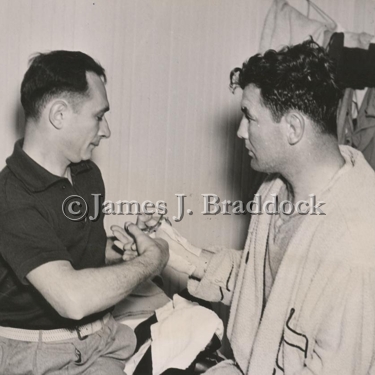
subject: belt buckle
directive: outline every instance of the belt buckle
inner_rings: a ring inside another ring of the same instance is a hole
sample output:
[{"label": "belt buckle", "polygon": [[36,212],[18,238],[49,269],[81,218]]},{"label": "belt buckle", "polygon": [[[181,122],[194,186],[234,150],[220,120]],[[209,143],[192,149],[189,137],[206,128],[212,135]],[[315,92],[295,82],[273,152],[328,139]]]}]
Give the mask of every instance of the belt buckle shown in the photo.
[{"label": "belt buckle", "polygon": [[83,341],[84,340],[89,336],[87,335],[83,336],[81,335],[81,331],[79,326],[76,326],[75,329],[77,333],[79,340]]}]

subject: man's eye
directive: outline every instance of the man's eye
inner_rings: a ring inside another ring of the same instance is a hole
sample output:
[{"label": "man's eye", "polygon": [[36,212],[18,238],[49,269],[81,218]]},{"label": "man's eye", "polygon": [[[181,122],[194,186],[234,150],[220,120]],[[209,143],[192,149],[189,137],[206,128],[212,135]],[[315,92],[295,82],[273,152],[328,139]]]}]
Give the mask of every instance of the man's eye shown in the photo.
[{"label": "man's eye", "polygon": [[104,116],[96,116],[96,117],[98,121],[102,121]]}]

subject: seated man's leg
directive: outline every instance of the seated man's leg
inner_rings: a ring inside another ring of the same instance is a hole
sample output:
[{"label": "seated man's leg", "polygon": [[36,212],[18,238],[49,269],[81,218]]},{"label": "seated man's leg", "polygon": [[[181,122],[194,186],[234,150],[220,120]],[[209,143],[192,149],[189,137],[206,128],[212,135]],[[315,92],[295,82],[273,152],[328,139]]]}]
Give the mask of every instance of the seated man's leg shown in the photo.
[{"label": "seated man's leg", "polygon": [[[80,374],[89,375],[103,374],[124,375],[125,362],[134,352],[136,345],[136,338],[133,330],[125,325],[118,323],[111,317],[103,329],[91,335],[86,339],[77,343],[77,348],[81,353],[81,363],[76,363],[75,370],[68,373],[72,375]],[[85,351],[89,357],[85,358]],[[82,346],[82,352],[80,349]]]},{"label": "seated man's leg", "polygon": [[[90,367],[84,373],[84,375],[109,374],[118,375],[124,375],[125,361],[133,355],[136,345],[136,338],[133,330],[125,325],[118,323],[112,318],[111,319],[103,330],[98,332],[98,336],[102,336],[101,341],[96,350],[94,350],[93,357],[96,358]],[[78,371],[77,375],[81,373]]]},{"label": "seated man's leg", "polygon": [[33,343],[14,340],[8,339],[0,336],[0,374],[14,375],[33,374],[34,365],[33,364],[38,344],[37,342]]},{"label": "seated man's leg", "polygon": [[48,342],[30,342],[18,340],[13,340],[0,337],[0,374],[16,375],[48,373],[50,375],[59,375],[64,374],[75,375],[104,374],[117,375],[124,374],[125,361],[133,354],[136,344],[135,334],[129,327],[119,324],[111,317],[101,330],[86,337],[82,340],[76,338],[68,340]]}]

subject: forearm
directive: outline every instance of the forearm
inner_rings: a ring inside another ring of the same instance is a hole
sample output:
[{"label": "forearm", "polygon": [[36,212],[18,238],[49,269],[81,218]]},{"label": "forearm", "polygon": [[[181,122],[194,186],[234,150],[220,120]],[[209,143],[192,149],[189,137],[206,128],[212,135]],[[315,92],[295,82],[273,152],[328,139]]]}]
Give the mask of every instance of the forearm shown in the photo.
[{"label": "forearm", "polygon": [[114,251],[115,247],[114,243],[115,237],[108,237],[107,240],[106,244],[105,259],[106,264],[109,265],[117,264],[123,262],[122,255],[118,252],[115,249]]},{"label": "forearm", "polygon": [[114,305],[131,293],[131,291],[141,283],[161,272],[163,267],[155,268],[157,261],[154,257],[139,256],[133,260],[96,269],[86,269],[74,272],[74,276],[70,280],[69,290],[74,291],[75,304],[77,309],[78,320],[80,318],[105,309]]},{"label": "forearm", "polygon": [[203,278],[206,271],[209,263],[214,254],[213,252],[203,249],[199,257],[197,257],[196,261],[192,262],[195,267],[195,269],[191,276],[196,279],[201,280]]},{"label": "forearm", "polygon": [[146,238],[148,242],[147,247],[140,256],[130,261],[114,265],[110,265],[100,268],[90,268],[76,271],[68,261],[57,261],[46,263],[31,271],[27,276],[29,281],[43,296],[60,315],[67,318],[77,320],[96,312],[102,311],[123,299],[140,283],[161,272],[168,260],[168,253],[166,244]]}]

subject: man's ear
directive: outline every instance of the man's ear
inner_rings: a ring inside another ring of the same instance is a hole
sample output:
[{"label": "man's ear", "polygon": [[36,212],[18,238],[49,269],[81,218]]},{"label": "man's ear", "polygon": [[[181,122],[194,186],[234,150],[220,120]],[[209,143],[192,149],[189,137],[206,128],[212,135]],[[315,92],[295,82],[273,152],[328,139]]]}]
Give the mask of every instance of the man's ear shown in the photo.
[{"label": "man's ear", "polygon": [[60,99],[56,99],[58,100],[53,101],[49,111],[49,120],[52,125],[57,129],[61,129],[63,126],[65,120],[66,120],[68,113],[69,107],[68,103],[64,100]]},{"label": "man's ear", "polygon": [[306,121],[303,115],[296,111],[291,111],[285,115],[285,118],[288,126],[287,127],[287,139],[290,145],[294,145],[298,143],[302,138],[305,130],[306,122]]}]

